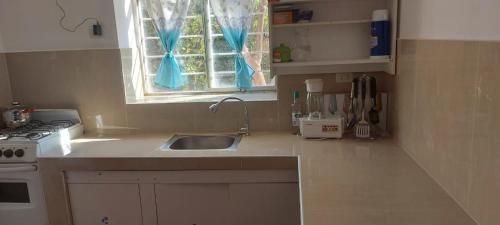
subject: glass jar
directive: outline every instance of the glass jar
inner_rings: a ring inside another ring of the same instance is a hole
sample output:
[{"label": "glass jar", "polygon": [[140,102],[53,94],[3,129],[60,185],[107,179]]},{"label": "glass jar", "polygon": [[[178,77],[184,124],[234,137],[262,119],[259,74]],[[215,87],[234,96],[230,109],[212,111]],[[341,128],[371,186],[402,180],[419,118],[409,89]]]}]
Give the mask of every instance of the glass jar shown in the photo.
[{"label": "glass jar", "polygon": [[307,107],[307,112],[310,120],[311,119],[320,119],[324,116],[322,115],[324,102],[323,99],[323,93],[321,92],[308,92],[307,95],[307,103],[306,101]]},{"label": "glass jar", "polygon": [[323,83],[322,79],[309,79],[305,81],[306,85],[307,93],[306,106],[307,104],[307,111],[309,119],[322,119],[323,117],[322,113],[323,111],[324,104],[323,95]]}]

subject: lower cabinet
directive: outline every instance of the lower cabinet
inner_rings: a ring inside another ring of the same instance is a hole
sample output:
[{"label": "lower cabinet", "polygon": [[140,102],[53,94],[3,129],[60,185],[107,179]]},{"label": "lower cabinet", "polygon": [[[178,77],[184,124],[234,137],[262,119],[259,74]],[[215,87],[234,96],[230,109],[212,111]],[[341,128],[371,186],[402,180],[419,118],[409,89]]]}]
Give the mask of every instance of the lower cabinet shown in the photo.
[{"label": "lower cabinet", "polygon": [[242,184],[229,184],[229,209],[227,213],[229,217],[229,221],[228,225],[300,225],[300,212],[299,189],[297,183],[244,183]]},{"label": "lower cabinet", "polygon": [[96,225],[100,224],[115,225],[300,225],[300,196],[298,182],[296,177],[280,177],[284,173],[267,174],[260,177],[261,172],[252,173],[244,172],[242,176],[237,173],[231,174],[212,172],[194,173],[154,172],[133,172],[129,173],[117,172],[80,172],[71,174],[68,178],[69,197],[73,216],[74,225]]},{"label": "lower cabinet", "polygon": [[70,199],[74,225],[104,225],[108,224],[125,225],[138,225],[142,224],[140,194],[138,184],[69,184],[69,195]]},{"label": "lower cabinet", "polygon": [[237,184],[161,184],[155,185],[156,193],[158,220],[158,225],[300,225],[300,207],[298,185],[295,183],[239,183]]},{"label": "lower cabinet", "polygon": [[227,184],[157,184],[155,188],[157,204],[158,225],[222,225],[227,224],[227,217],[229,213],[229,200]]}]

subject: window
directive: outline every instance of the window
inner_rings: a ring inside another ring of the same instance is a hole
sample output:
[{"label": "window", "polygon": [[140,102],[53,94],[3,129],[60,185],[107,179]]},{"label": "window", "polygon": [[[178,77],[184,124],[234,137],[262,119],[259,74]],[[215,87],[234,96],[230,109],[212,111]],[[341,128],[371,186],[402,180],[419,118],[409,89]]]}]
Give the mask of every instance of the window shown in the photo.
[{"label": "window", "polygon": [[[145,95],[157,95],[182,92],[226,92],[237,91],[234,82],[235,77],[234,66],[234,58],[236,54],[226,42],[215,17],[211,12],[209,0],[191,0],[186,20],[183,27],[182,33],[174,53],[183,71],[183,76],[187,76],[187,84],[180,90],[173,91],[155,85],[154,80],[161,60],[164,54],[164,50],[155,30],[153,22],[139,0],[141,36],[142,36],[141,45],[145,86]],[[247,62],[255,71],[253,82],[254,90],[273,90],[274,86],[270,71],[269,32],[269,23],[267,9],[267,0],[256,0],[251,31],[249,32],[245,49],[243,53]]]}]

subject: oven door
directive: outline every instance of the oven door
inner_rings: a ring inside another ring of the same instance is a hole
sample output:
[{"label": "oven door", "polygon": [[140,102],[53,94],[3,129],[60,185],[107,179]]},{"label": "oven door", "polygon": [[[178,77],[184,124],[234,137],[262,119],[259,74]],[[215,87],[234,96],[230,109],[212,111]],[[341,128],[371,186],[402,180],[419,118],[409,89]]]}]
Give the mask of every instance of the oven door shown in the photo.
[{"label": "oven door", "polygon": [[31,225],[48,225],[42,187],[41,180],[36,164],[0,164],[0,224]]}]

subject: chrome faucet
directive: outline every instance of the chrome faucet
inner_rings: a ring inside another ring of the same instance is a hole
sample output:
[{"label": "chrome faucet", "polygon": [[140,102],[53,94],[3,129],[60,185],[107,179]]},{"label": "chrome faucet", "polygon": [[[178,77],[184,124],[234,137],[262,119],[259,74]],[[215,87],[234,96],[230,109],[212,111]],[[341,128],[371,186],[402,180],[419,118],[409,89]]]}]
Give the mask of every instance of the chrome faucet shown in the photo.
[{"label": "chrome faucet", "polygon": [[243,100],[239,98],[235,97],[226,97],[218,102],[209,106],[209,110],[214,113],[216,113],[220,105],[221,104],[226,101],[229,100],[237,100],[243,103],[244,107],[245,114],[244,115],[245,123],[243,128],[240,128],[239,133],[238,131],[239,134],[250,135],[249,124],[249,115],[246,102]]}]

